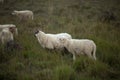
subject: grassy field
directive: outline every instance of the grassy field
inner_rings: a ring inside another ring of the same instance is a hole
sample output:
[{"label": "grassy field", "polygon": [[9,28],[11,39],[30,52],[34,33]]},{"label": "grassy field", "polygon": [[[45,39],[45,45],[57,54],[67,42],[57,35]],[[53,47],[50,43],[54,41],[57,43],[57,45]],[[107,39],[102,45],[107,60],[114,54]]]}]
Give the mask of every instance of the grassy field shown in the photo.
[{"label": "grassy field", "polygon": [[[6,49],[6,45],[0,45],[0,80],[120,80],[120,0],[5,0],[5,2],[4,3],[0,3],[0,24],[15,24],[18,28],[19,35],[15,37],[15,42],[17,42],[18,43],[20,48]],[[69,52],[51,51],[47,50],[41,47],[37,40],[34,36],[34,32],[38,29],[39,29],[47,33],[55,33],[66,32],[72,35],[73,38],[82,39],[93,39],[97,46],[97,50],[96,54],[97,58],[97,61],[94,61],[84,56],[77,57],[77,59],[74,63],[72,60],[72,56]],[[28,10],[26,9],[34,11],[34,19],[33,21],[23,22],[19,22],[19,21],[16,17],[11,15],[12,11],[15,10]]]}]

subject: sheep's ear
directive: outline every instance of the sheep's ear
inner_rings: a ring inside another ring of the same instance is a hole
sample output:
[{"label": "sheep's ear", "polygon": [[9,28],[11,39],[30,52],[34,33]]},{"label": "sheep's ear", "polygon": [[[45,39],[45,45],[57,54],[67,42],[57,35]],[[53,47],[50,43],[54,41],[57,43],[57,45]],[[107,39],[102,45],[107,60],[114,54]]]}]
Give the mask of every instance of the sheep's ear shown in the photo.
[{"label": "sheep's ear", "polygon": [[15,10],[14,9],[12,13],[16,11],[17,10]]},{"label": "sheep's ear", "polygon": [[4,32],[2,32],[2,36],[4,36]]},{"label": "sheep's ear", "polygon": [[38,34],[39,33],[38,29],[34,34]]},{"label": "sheep's ear", "polygon": [[12,11],[15,13],[18,11],[16,10]]},{"label": "sheep's ear", "polygon": [[12,13],[12,15],[15,15],[16,10],[15,9]]}]

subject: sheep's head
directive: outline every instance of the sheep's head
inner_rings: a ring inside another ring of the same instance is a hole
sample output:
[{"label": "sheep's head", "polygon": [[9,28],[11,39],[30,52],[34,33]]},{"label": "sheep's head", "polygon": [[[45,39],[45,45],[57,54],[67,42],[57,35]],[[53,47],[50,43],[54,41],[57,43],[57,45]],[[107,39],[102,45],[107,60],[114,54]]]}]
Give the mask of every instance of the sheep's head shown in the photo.
[{"label": "sheep's head", "polygon": [[34,34],[34,35],[36,38],[39,32],[39,30],[37,30]]},{"label": "sheep's head", "polygon": [[16,33],[17,35],[17,31],[15,30],[18,30],[14,27],[10,27],[9,30],[11,33]]},{"label": "sheep's head", "polygon": [[15,9],[12,13],[12,15],[16,15],[17,11]]},{"label": "sheep's head", "polygon": [[12,33],[14,33],[14,29],[11,27],[10,26],[9,31]]},{"label": "sheep's head", "polygon": [[39,30],[37,30],[34,34],[34,36],[38,38],[38,37],[41,38],[39,37],[44,37],[45,33],[43,31]]},{"label": "sheep's head", "polygon": [[59,39],[60,43],[65,44],[67,42],[67,38],[63,37],[60,37]]}]

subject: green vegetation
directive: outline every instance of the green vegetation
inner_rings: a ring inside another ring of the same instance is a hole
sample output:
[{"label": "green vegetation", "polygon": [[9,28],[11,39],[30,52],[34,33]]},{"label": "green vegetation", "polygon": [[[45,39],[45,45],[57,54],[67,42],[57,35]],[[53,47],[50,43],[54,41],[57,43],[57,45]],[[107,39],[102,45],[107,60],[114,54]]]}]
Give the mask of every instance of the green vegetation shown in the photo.
[{"label": "green vegetation", "polygon": [[[5,2],[4,3],[0,3],[0,24],[11,24],[9,23],[15,24],[18,28],[19,35],[15,37],[15,41],[19,44],[20,48],[11,50],[6,49],[6,45],[0,45],[0,80],[120,80],[120,31],[120,0],[5,0]],[[54,33],[65,32],[70,33],[73,37],[74,38],[81,39],[86,38],[94,40],[97,46],[97,50],[96,54],[97,58],[97,61],[94,61],[84,56],[77,57],[77,59],[75,62],[73,61],[70,53],[66,52],[54,51],[55,50],[51,51],[45,49],[41,47],[37,40],[34,36],[34,32],[38,29],[39,29],[47,33]],[[14,10],[25,10],[27,9],[32,10],[34,13],[34,19],[33,21],[23,22],[19,22],[19,20],[15,17],[10,14]]]}]

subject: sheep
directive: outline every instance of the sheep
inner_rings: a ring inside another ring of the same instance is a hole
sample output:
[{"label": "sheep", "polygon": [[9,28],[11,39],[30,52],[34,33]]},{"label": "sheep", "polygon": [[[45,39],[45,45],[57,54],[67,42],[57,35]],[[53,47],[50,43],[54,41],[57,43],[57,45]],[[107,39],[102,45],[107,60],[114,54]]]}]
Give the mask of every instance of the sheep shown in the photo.
[{"label": "sheep", "polygon": [[12,13],[12,15],[17,16],[21,22],[23,20],[24,21],[29,20],[33,20],[33,12],[29,10],[25,10],[21,11],[14,10]]},{"label": "sheep", "polygon": [[61,44],[63,44],[66,49],[71,53],[73,54],[73,60],[74,60],[77,58],[74,56],[82,54],[89,56],[88,57],[95,59],[93,60],[96,60],[96,54],[95,56],[96,52],[96,45],[92,40],[86,39],[67,39],[63,37],[62,36],[59,40]]},{"label": "sheep", "polygon": [[50,36],[56,38],[55,40],[56,40],[55,46],[54,49],[56,49],[63,50],[64,48],[64,46],[60,44],[59,39],[59,38],[63,37],[68,39],[72,39],[71,35],[67,33],[59,33],[57,34],[47,34],[45,35]]},{"label": "sheep", "polygon": [[35,33],[35,35],[37,38],[39,42],[43,48],[54,49],[55,47],[56,45],[57,47],[58,42],[56,37],[54,37],[54,35],[49,34],[47,35],[43,32],[41,31],[39,31]]},{"label": "sheep", "polygon": [[16,27],[16,25],[12,24],[3,24],[5,25],[0,25],[0,31],[3,31],[1,30],[5,28],[9,28],[9,29],[11,32],[16,34],[17,35],[18,35],[18,31]]},{"label": "sheep", "polygon": [[45,33],[41,31],[37,31],[36,33],[35,31],[35,36],[36,36],[39,42],[43,48],[52,49],[58,49],[62,50],[63,46],[59,43],[59,38],[63,36],[66,38],[70,39],[71,37],[72,36],[66,33],[52,34],[45,34]]},{"label": "sheep", "polygon": [[14,40],[12,32],[8,29],[10,28],[4,28],[0,33],[0,40],[2,43],[3,44],[4,44],[11,40]]},{"label": "sheep", "polygon": [[66,33],[57,33],[59,34],[54,34],[52,35],[57,35],[57,37],[58,39],[62,37],[69,39],[72,39],[72,36],[70,34]]},{"label": "sheep", "polygon": [[0,29],[12,27],[17,27],[13,24],[3,24],[5,25],[0,25]]}]

